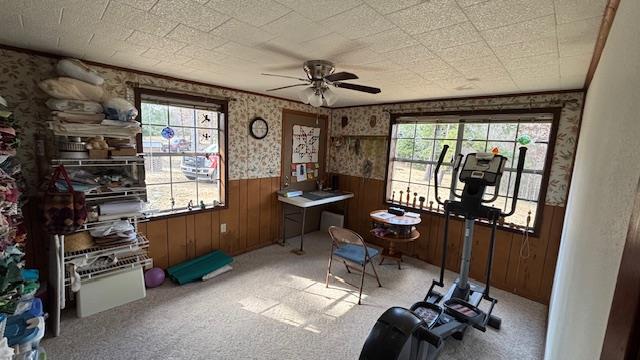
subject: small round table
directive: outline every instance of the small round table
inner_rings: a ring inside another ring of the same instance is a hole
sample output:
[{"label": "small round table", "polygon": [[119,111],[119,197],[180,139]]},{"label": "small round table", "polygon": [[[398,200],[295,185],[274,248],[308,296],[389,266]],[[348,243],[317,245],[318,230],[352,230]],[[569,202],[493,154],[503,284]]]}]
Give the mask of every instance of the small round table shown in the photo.
[{"label": "small round table", "polygon": [[[402,252],[395,248],[397,243],[409,243],[414,241],[419,238],[420,234],[417,230],[413,229],[405,235],[388,234],[382,235],[377,233],[376,229],[371,229],[371,235],[388,243],[388,247],[382,251],[380,264],[381,266],[385,258],[390,258],[396,260],[399,269],[401,269],[402,256]],[[381,218],[373,215],[379,213],[387,213],[387,210],[375,210],[370,213],[370,217],[373,222],[395,227],[402,227],[406,226],[410,228],[421,223],[421,219],[419,218],[404,216],[396,216]]]}]

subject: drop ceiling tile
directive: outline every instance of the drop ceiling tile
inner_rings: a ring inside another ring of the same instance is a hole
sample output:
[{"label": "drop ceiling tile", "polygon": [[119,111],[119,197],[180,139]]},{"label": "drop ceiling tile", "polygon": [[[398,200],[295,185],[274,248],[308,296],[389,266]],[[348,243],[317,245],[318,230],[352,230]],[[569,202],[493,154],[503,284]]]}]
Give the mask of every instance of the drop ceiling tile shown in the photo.
[{"label": "drop ceiling tile", "polygon": [[275,0],[304,16],[313,20],[320,20],[328,18],[353,8],[361,4],[361,0],[326,0],[322,1],[312,0]]},{"label": "drop ceiling tile", "polygon": [[193,59],[184,64],[186,67],[207,72],[212,73],[221,73],[224,71],[222,66],[217,65],[211,62],[206,61],[198,59]]},{"label": "drop ceiling tile", "polygon": [[557,54],[557,41],[555,37],[550,37],[526,42],[517,43],[496,47],[494,49],[495,53],[501,60],[506,61],[510,59],[514,59],[547,54]]},{"label": "drop ceiling tile", "polygon": [[435,53],[448,62],[460,60],[477,57],[484,57],[493,55],[492,51],[483,40],[478,42],[470,43],[448,48],[436,50]]},{"label": "drop ceiling tile", "polygon": [[412,35],[424,33],[429,31],[463,22],[467,20],[466,16],[453,0],[431,0],[409,8],[387,15],[387,18]]},{"label": "drop ceiling tile", "polygon": [[556,65],[545,65],[527,68],[522,68],[514,70],[510,70],[511,76],[515,82],[522,81],[535,78],[538,79],[548,79],[552,80],[560,77],[559,65],[555,64]]},{"label": "drop ceiling tile", "polygon": [[520,58],[514,59],[507,59],[503,60],[505,67],[510,70],[516,70],[522,68],[527,68],[543,66],[550,65],[555,65],[559,64],[559,59],[558,54],[554,53],[550,53],[548,54]]},{"label": "drop ceiling tile", "polygon": [[562,24],[595,17],[603,17],[607,3],[607,0],[554,0],[555,4],[556,14],[558,24]]},{"label": "drop ceiling tile", "polygon": [[117,40],[104,36],[96,34],[91,40],[89,44],[89,49],[102,49],[101,51],[113,53],[114,51],[118,51],[121,53],[127,53],[131,55],[140,55],[149,48],[149,46],[143,45],[138,45],[134,43],[125,41]]},{"label": "drop ceiling tile", "polygon": [[170,21],[141,10],[115,1],[111,1],[108,6],[102,19],[105,23],[110,24],[114,27],[120,27],[134,29],[160,36],[163,36],[170,32],[178,23],[174,21]]},{"label": "drop ceiling tile", "polygon": [[343,54],[349,51],[363,47],[363,45],[356,41],[350,40],[339,34],[332,33],[300,44],[298,52],[300,53],[308,59],[318,58],[332,61],[332,58],[339,54]]},{"label": "drop ceiling tile", "polygon": [[417,41],[403,31],[397,28],[394,28],[383,32],[358,39],[358,41],[373,50],[379,53],[383,53],[405,47],[418,44],[418,41]]},{"label": "drop ceiling tile", "polygon": [[187,44],[169,39],[138,31],[134,31],[130,37],[126,41],[137,45],[164,50],[166,54],[174,53],[185,46]]},{"label": "drop ceiling tile", "polygon": [[364,0],[365,2],[377,11],[382,14],[388,14],[397,11],[419,4],[423,0],[397,0],[393,1],[385,0]]},{"label": "drop ceiling tile", "polygon": [[176,65],[180,65],[185,63],[192,59],[191,57],[182,55],[178,53],[168,54],[163,50],[154,48],[150,48],[140,55],[143,57],[151,59],[161,60],[168,63]]},{"label": "drop ceiling tile", "polygon": [[180,24],[167,35],[166,38],[176,41],[196,45],[206,49],[213,49],[224,44],[227,40],[209,33],[200,31],[182,24]]},{"label": "drop ceiling tile", "polygon": [[123,67],[143,70],[152,68],[161,61],[158,59],[151,59],[143,57],[136,57],[127,52],[116,51],[112,56],[110,62]]},{"label": "drop ceiling tile", "polygon": [[556,36],[556,24],[554,15],[550,15],[514,24],[491,29],[482,32],[482,36],[490,46],[495,47],[515,43],[534,40],[535,39]]},{"label": "drop ceiling tile", "polygon": [[558,25],[558,45],[561,57],[573,56],[583,54],[592,54],[594,49],[599,31],[599,27],[601,22],[601,18],[592,18],[590,19],[577,21],[570,23]]},{"label": "drop ceiling tile", "polygon": [[233,56],[244,60],[251,61],[259,61],[267,57],[269,55],[257,49],[232,42],[229,42],[217,48],[215,51],[229,56]]},{"label": "drop ceiling tile", "polygon": [[491,0],[486,2],[481,3],[465,8],[464,11],[467,16],[473,23],[477,29],[481,31],[525,21],[545,16],[554,14],[554,9],[552,0]]},{"label": "drop ceiling tile", "polygon": [[457,59],[455,58],[447,62],[451,65],[451,66],[460,71],[468,71],[473,69],[486,68],[495,68],[502,67],[502,64],[495,55],[491,54],[491,55],[479,57],[471,57],[464,59]]},{"label": "drop ceiling tile", "polygon": [[117,0],[117,1],[128,5],[142,10],[146,11],[150,10],[157,1],[158,0]]},{"label": "drop ceiling tile", "polygon": [[306,18],[295,12],[292,12],[266,25],[262,26],[262,28],[285,39],[297,42],[302,42],[310,40],[329,34],[331,31],[326,26],[322,26]]},{"label": "drop ceiling tile", "polygon": [[359,65],[368,64],[376,62],[380,60],[380,55],[367,48],[359,48],[334,56],[331,61],[337,64],[348,64]]},{"label": "drop ceiling tile", "polygon": [[217,50],[210,50],[194,45],[188,45],[178,52],[180,55],[199,60],[204,61],[211,63],[218,63],[222,59],[229,56]]},{"label": "drop ceiling tile", "polygon": [[247,23],[257,26],[261,26],[271,22],[281,17],[292,10],[272,0],[210,0],[206,5],[218,12],[220,12]]},{"label": "drop ceiling tile", "polygon": [[488,82],[511,81],[510,73],[502,66],[497,66],[495,67],[477,68],[461,70],[460,71],[466,79],[476,82]]},{"label": "drop ceiling tile", "polygon": [[419,74],[423,73],[436,71],[441,70],[446,70],[448,69],[453,70],[449,64],[439,58],[433,58],[429,59],[423,59],[419,61],[410,64],[406,64],[405,68],[409,70]]},{"label": "drop ceiling tile", "polygon": [[212,31],[211,34],[218,36],[222,38],[240,43],[244,45],[251,46],[262,43],[274,38],[274,35],[264,30],[231,18],[230,20],[226,22]]},{"label": "drop ceiling tile", "polygon": [[415,36],[415,38],[430,49],[433,50],[437,50],[475,42],[483,40],[470,22],[466,22],[439,29]]},{"label": "drop ceiling tile", "polygon": [[392,28],[395,26],[382,16],[366,5],[362,5],[331,17],[323,21],[322,24],[349,39],[355,39],[378,33]]},{"label": "drop ceiling tile", "polygon": [[230,17],[192,0],[159,0],[150,11],[150,13],[184,24],[202,31],[208,32],[224,23]]},{"label": "drop ceiling tile", "polygon": [[436,70],[432,71],[428,71],[423,73],[418,73],[421,77],[429,81],[435,82],[442,81],[449,79],[454,79],[464,77],[461,73],[454,69],[450,67],[450,68]]},{"label": "drop ceiling tile", "polygon": [[488,1],[489,0],[456,0],[456,1],[460,7],[464,8],[465,7],[471,6],[476,4]]},{"label": "drop ceiling tile", "polygon": [[470,81],[464,77],[457,77],[459,78],[454,78],[438,80],[434,82],[441,87],[449,90],[453,90],[457,92],[461,92],[461,96],[465,92],[478,89],[478,86],[472,81]]},{"label": "drop ceiling tile", "polygon": [[530,78],[514,79],[514,81],[518,87],[520,91],[526,92],[533,91],[538,91],[555,90],[561,88],[561,82],[559,77],[553,78],[546,77],[548,78]]},{"label": "drop ceiling tile", "polygon": [[382,54],[387,58],[399,64],[409,64],[419,62],[423,60],[430,59],[436,56],[423,45],[414,45],[392,51]]},{"label": "drop ceiling tile", "polygon": [[580,75],[584,78],[588,71],[591,61],[591,57],[581,56],[574,56],[568,57],[560,58],[559,62],[560,64],[560,73],[561,77],[565,76],[574,75]]}]

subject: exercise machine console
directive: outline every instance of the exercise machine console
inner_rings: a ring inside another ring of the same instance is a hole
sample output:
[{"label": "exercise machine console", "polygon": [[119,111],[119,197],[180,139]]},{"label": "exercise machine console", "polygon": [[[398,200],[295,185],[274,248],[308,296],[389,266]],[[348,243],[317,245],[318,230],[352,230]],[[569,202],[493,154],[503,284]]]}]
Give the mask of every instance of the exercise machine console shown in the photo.
[{"label": "exercise machine console", "polygon": [[[506,157],[490,153],[469,153],[463,161],[463,154],[457,154],[452,161],[453,177],[459,176],[458,180],[464,184],[463,191],[459,194],[454,185],[450,191],[449,199],[443,200],[439,197],[438,175],[449,146],[445,145],[439,157],[434,176],[434,183],[437,202],[443,206],[445,218],[444,229],[444,237],[439,278],[434,279],[423,301],[417,302],[409,309],[393,307],[384,312],[377,321],[366,340],[360,355],[360,360],[432,360],[438,357],[449,337],[462,341],[467,328],[472,327],[485,333],[487,326],[500,329],[501,319],[491,314],[498,300],[490,296],[490,282],[496,231],[499,220],[515,214],[518,193],[527,149],[520,146],[515,181],[510,209],[505,213],[501,209],[487,205],[498,199],[501,180],[507,161]],[[447,256],[449,220],[451,216],[464,217],[465,232],[461,258],[459,276],[444,294],[437,290],[445,287],[444,274]],[[469,281],[469,271],[472,249],[474,224],[479,218],[491,223],[491,237],[488,251],[484,285]],[[484,310],[479,307],[483,301],[488,302],[488,310]],[[487,187],[493,187],[493,193],[487,196]]]}]

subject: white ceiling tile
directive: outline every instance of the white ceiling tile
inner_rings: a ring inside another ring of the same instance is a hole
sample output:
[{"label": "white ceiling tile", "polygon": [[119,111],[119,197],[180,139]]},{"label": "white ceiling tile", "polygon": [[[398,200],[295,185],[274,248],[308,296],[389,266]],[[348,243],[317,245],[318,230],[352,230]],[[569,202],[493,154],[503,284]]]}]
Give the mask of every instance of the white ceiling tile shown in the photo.
[{"label": "white ceiling tile", "polygon": [[483,31],[482,35],[489,45],[493,47],[514,43],[529,41],[540,38],[550,37],[556,35],[555,15],[550,15],[510,25],[500,27]]},{"label": "white ceiling tile", "polygon": [[383,54],[384,57],[395,62],[399,64],[409,64],[419,62],[423,60],[430,59],[436,56],[423,45],[414,45],[403,48],[391,51]]},{"label": "white ceiling tile", "polygon": [[474,5],[480,3],[488,1],[489,0],[456,0],[456,1],[460,7],[466,7]]},{"label": "white ceiling tile", "polygon": [[183,65],[190,68],[199,70],[204,71],[207,73],[220,73],[224,72],[223,67],[210,62],[199,59],[192,59]]},{"label": "white ceiling tile", "polygon": [[417,44],[417,41],[403,31],[397,28],[393,28],[393,29],[359,39],[358,41],[377,52],[382,53]]},{"label": "white ceiling tile", "polygon": [[299,50],[298,52],[304,55],[307,59],[316,58],[330,60],[335,56],[339,54],[343,54],[351,50],[363,47],[362,45],[357,42],[348,39],[336,33],[332,33],[300,44]]},{"label": "white ceiling tile", "polygon": [[599,30],[599,26],[601,22],[601,18],[592,18],[590,19],[577,21],[570,23],[558,25],[558,45],[561,57],[573,56],[583,54],[589,55],[593,53]]},{"label": "white ceiling tile", "polygon": [[349,39],[355,39],[374,34],[393,28],[395,26],[382,16],[366,5],[362,5],[331,17],[323,21],[322,24]]},{"label": "white ceiling tile", "polygon": [[437,79],[436,84],[446,89],[462,92],[463,93],[469,91],[478,89],[478,86],[472,81],[470,81],[464,77],[460,77],[456,78],[453,78],[438,80]]},{"label": "white ceiling tile", "polygon": [[473,69],[486,68],[495,68],[502,67],[502,63],[495,57],[496,56],[492,54],[487,56],[470,57],[463,59],[452,58],[452,60],[447,61],[451,66],[460,71],[468,71]]},{"label": "white ceiling tile", "polygon": [[475,42],[482,40],[479,34],[470,22],[466,22],[439,29],[415,36],[415,38],[430,49],[435,50],[442,49]]},{"label": "white ceiling tile", "polygon": [[457,46],[444,49],[435,50],[435,53],[448,62],[477,57],[484,57],[488,56],[493,55],[492,51],[483,40],[478,42],[465,44]]},{"label": "white ceiling tile", "polygon": [[526,42],[516,43],[493,48],[497,56],[504,61],[509,59],[513,59],[548,54],[557,54],[557,41],[555,37],[550,37]]},{"label": "white ceiling tile", "polygon": [[432,71],[428,71],[423,73],[419,73],[420,76],[425,79],[433,82],[442,81],[449,79],[454,79],[464,77],[461,73],[454,69],[450,67],[450,68],[436,70]]},{"label": "white ceiling tile", "polygon": [[191,58],[209,62],[212,63],[217,63],[218,60],[229,56],[217,50],[212,50],[206,49],[196,45],[187,45],[179,51],[179,54]]},{"label": "white ceiling tile", "polygon": [[493,81],[497,83],[501,81],[512,81],[509,72],[502,66],[494,66],[496,67],[477,68],[460,70],[460,71],[466,79],[471,80],[475,82],[484,82],[488,83]]},{"label": "white ceiling tile", "polygon": [[196,45],[206,49],[213,49],[224,44],[227,40],[209,33],[200,31],[187,26],[180,24],[168,34],[167,33],[166,38],[185,43]]},{"label": "white ceiling tile", "polygon": [[306,18],[295,12],[292,12],[262,27],[264,29],[283,38],[296,42],[302,42],[310,40],[329,34],[331,31],[326,26],[322,26]]},{"label": "white ceiling tile", "polygon": [[275,0],[304,16],[313,20],[320,20],[328,18],[362,4],[360,0],[326,0],[322,1],[312,0]]},{"label": "white ceiling tile", "polygon": [[150,11],[151,13],[189,26],[207,32],[223,24],[229,17],[210,8],[192,0],[159,0]]},{"label": "white ceiling tile", "polygon": [[387,15],[387,17],[398,26],[413,35],[422,33],[463,22],[467,20],[466,16],[453,0],[431,0],[409,8]]},{"label": "white ceiling tile", "polygon": [[590,66],[591,61],[591,57],[579,56],[574,56],[570,57],[559,58],[560,67],[560,71],[561,77],[575,74],[585,76]]},{"label": "white ceiling tile", "polygon": [[138,31],[134,31],[130,37],[126,41],[137,45],[164,50],[166,54],[174,53],[185,46],[187,44],[169,39]]},{"label": "white ceiling tile", "polygon": [[354,49],[341,54],[338,54],[331,59],[331,61],[337,64],[350,64],[357,65],[368,64],[376,62],[382,59],[380,55],[367,48],[361,48],[357,49]]},{"label": "white ceiling tile", "polygon": [[386,0],[363,0],[381,14],[388,14],[397,11],[419,4],[423,0],[396,0],[392,1]]},{"label": "white ceiling tile", "polygon": [[554,13],[554,9],[552,0],[491,0],[486,2],[481,3],[465,8],[464,11],[468,17],[480,31],[512,24],[552,14]]},{"label": "white ceiling tile", "polygon": [[432,58],[430,59],[423,59],[419,61],[409,64],[405,65],[406,69],[410,70],[418,74],[448,69],[454,71],[449,64],[445,62],[439,58]]},{"label": "white ceiling tile", "polygon": [[210,0],[206,5],[218,12],[220,12],[255,26],[261,26],[271,22],[281,17],[292,10],[272,0]]},{"label": "white ceiling tile", "polygon": [[114,27],[121,27],[139,30],[145,32],[160,36],[164,36],[176,26],[177,22],[167,20],[136,8],[115,1],[111,1],[108,6],[102,20],[106,23],[110,24]]},{"label": "white ceiling tile", "polygon": [[215,49],[215,51],[229,56],[233,56],[244,60],[251,61],[259,61],[264,58],[269,56],[263,52],[257,49],[232,42],[229,42]]},{"label": "white ceiling tile", "polygon": [[121,53],[127,53],[131,55],[140,55],[149,48],[149,46],[143,45],[138,45],[130,42],[118,40],[113,39],[106,36],[98,35],[96,34],[91,40],[89,44],[89,49],[95,50],[96,49],[101,49],[101,51],[113,53],[114,51],[118,51]]},{"label": "white ceiling tile", "polygon": [[551,53],[547,54],[520,58],[512,59],[507,59],[503,60],[505,67],[510,70],[515,70],[523,68],[527,68],[559,64],[559,58],[557,53]]},{"label": "white ceiling tile", "polygon": [[117,0],[117,1],[128,5],[142,10],[146,11],[150,10],[157,1],[158,0]]},{"label": "white ceiling tile", "polygon": [[191,57],[185,56],[179,53],[167,54],[167,52],[161,49],[150,48],[140,55],[143,57],[151,59],[161,60],[168,63],[176,65],[180,65],[185,63],[192,59]]},{"label": "white ceiling tile", "polygon": [[516,83],[526,80],[535,78],[536,79],[551,79],[549,80],[559,79],[560,75],[559,69],[559,65],[546,65],[527,68],[521,68],[510,72],[511,76]]},{"label": "white ceiling tile", "polygon": [[151,69],[161,61],[158,59],[152,59],[141,57],[131,56],[131,54],[127,52],[116,51],[111,58],[114,64],[117,65],[129,68],[140,69]]},{"label": "white ceiling tile", "polygon": [[265,42],[275,37],[274,35],[264,30],[234,19],[231,19],[226,22],[212,31],[211,34],[246,45],[250,46]]},{"label": "white ceiling tile", "polygon": [[555,4],[556,14],[558,24],[568,23],[573,21],[582,20],[594,17],[603,17],[607,3],[607,0],[554,0]]}]

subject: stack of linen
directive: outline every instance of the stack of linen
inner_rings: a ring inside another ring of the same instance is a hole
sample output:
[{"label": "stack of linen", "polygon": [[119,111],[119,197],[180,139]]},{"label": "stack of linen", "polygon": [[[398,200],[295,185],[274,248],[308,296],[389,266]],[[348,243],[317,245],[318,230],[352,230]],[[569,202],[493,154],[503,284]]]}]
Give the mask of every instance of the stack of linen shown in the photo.
[{"label": "stack of linen", "polygon": [[55,135],[68,136],[93,137],[99,134],[109,137],[124,139],[129,139],[129,144],[134,142],[135,135],[140,132],[140,126],[135,120],[138,112],[133,105],[124,99],[111,97],[106,94],[103,88],[104,79],[95,71],[77,59],[63,59],[56,64],[56,71],[59,77],[45,80],[39,83],[39,87],[52,98],[46,102],[47,107],[52,110],[50,126]]},{"label": "stack of linen", "polygon": [[103,225],[90,230],[90,233],[96,245],[104,247],[118,246],[119,245],[134,243],[137,241],[137,235],[134,227],[127,219],[118,221]]}]

